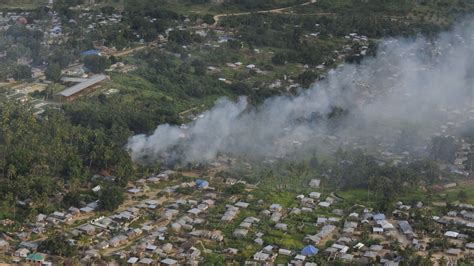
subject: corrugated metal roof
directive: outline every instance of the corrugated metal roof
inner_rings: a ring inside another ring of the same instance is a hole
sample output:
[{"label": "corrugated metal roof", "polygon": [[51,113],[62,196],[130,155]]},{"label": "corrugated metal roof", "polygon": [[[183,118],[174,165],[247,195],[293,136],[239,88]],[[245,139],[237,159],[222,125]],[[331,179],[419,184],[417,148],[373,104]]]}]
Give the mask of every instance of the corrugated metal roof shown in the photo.
[{"label": "corrugated metal roof", "polygon": [[108,77],[105,75],[95,75],[91,77],[91,78],[84,81],[64,90],[57,94],[65,97],[69,97],[78,93],[94,85],[107,79]]},{"label": "corrugated metal roof", "polygon": [[60,80],[63,82],[70,82],[79,83],[87,81],[89,79],[85,78],[69,77],[62,77]]},{"label": "corrugated metal roof", "polygon": [[101,54],[100,53],[100,51],[98,50],[87,50],[89,51],[85,51],[80,54],[82,56],[97,55]]}]

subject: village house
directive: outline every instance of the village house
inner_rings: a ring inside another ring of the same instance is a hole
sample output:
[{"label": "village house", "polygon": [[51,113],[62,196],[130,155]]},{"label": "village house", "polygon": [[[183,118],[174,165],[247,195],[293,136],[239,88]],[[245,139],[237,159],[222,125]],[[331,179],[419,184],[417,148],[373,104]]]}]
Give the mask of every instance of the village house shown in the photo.
[{"label": "village house", "polygon": [[443,235],[449,238],[456,238],[460,235],[458,234],[460,233],[452,231],[448,231]]},{"label": "village house", "polygon": [[262,262],[269,261],[270,257],[270,254],[264,253],[262,252],[258,252],[253,255],[253,259],[256,261]]},{"label": "village house", "polygon": [[309,241],[317,245],[323,239],[330,235],[336,228],[336,226],[332,225],[324,225],[318,233],[314,235],[307,235],[305,238],[306,241]]},{"label": "village house", "polygon": [[84,225],[80,227],[79,226],[79,230],[83,232],[88,235],[92,235],[91,236],[95,234],[96,232],[97,227],[96,229],[96,227],[90,224],[86,224]]},{"label": "village house", "polygon": [[412,227],[411,226],[408,222],[409,221],[401,220],[401,221],[397,221],[399,227],[402,233],[409,239],[412,239],[417,236],[416,235],[413,231]]},{"label": "village house", "polygon": [[161,264],[163,265],[172,266],[176,266],[178,265],[178,261],[175,260],[170,258],[165,258],[167,259],[161,260]]},{"label": "village house", "polygon": [[63,91],[57,94],[57,99],[60,101],[71,101],[75,99],[79,96],[89,92],[95,88],[99,83],[109,79],[109,77],[104,75],[95,75],[88,79],[77,80],[80,82],[75,85],[66,89]]},{"label": "village house", "polygon": [[311,179],[309,183],[309,186],[312,188],[319,188],[320,186],[321,180],[319,179]]},{"label": "village house", "polygon": [[319,199],[321,197],[321,193],[317,192],[311,192],[310,194],[309,192],[309,197],[313,199]]},{"label": "village house", "polygon": [[247,236],[248,232],[248,230],[244,229],[237,229],[233,232],[233,236],[237,238],[242,238]]},{"label": "village house", "polygon": [[16,250],[14,254],[17,257],[22,258],[26,258],[30,252],[31,251],[26,248],[20,248]]},{"label": "village house", "polygon": [[44,265],[45,259],[45,255],[40,253],[30,253],[26,258],[26,262],[32,265]]},{"label": "village house", "polygon": [[446,254],[451,256],[455,256],[456,257],[461,255],[462,251],[461,249],[455,248],[448,248],[450,249],[446,250]]}]

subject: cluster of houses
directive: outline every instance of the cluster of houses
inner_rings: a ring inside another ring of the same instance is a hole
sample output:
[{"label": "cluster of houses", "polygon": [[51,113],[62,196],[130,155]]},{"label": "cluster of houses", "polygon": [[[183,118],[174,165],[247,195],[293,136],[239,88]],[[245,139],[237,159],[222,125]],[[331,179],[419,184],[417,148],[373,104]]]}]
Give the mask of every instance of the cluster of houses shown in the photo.
[{"label": "cluster of houses", "polygon": [[[233,233],[233,238],[242,239],[251,234],[249,229],[254,228],[254,242],[263,248],[257,250],[247,263],[275,263],[281,255],[286,258],[293,265],[312,265],[311,256],[322,255],[328,260],[340,260],[346,263],[361,264],[368,264],[378,261],[386,265],[398,265],[401,261],[401,257],[393,246],[394,242],[403,247],[412,249],[424,256],[434,236],[429,236],[430,228],[424,228],[425,232],[417,233],[413,227],[413,223],[419,223],[412,216],[413,211],[421,210],[425,206],[420,202],[413,205],[408,205],[401,202],[395,203],[395,209],[388,217],[385,213],[374,212],[369,208],[363,208],[363,206],[354,206],[357,211],[349,211],[336,208],[338,199],[333,199],[334,206],[322,207],[312,200],[320,199],[321,193],[312,191],[308,196],[302,194],[296,196],[301,207],[286,208],[279,204],[271,204],[268,209],[261,210],[260,217],[246,217],[236,228]],[[450,261],[455,261],[465,255],[472,254],[474,243],[467,240],[471,239],[466,232],[470,228],[474,227],[474,206],[466,204],[460,204],[455,207],[461,211],[451,211],[442,217],[432,217],[435,222],[444,226],[445,233],[441,237],[441,241],[447,241],[451,244],[444,249],[433,249],[439,257],[447,257]],[[313,207],[308,213],[312,213],[317,208],[326,209],[332,213],[328,216],[318,216],[314,223],[318,230],[302,239],[306,246],[298,251],[279,244],[269,243],[264,240],[265,233],[259,230],[258,225],[262,219],[269,220],[276,230],[288,231],[288,218],[285,214],[302,214],[300,209]],[[459,228],[460,225],[467,229],[462,233],[448,228]],[[311,180],[313,185],[318,181]],[[369,241],[364,236],[369,235]],[[327,245],[328,241],[332,243]]]},{"label": "cluster of houses", "polygon": [[[17,238],[23,241],[19,244],[7,238],[0,240],[0,250],[13,250],[12,261],[23,262],[36,261],[54,261],[55,257],[37,252],[39,242],[32,240],[31,235],[45,235],[49,229],[62,225],[66,227],[65,235],[71,245],[85,245],[80,241],[85,237],[90,239],[89,243],[81,248],[80,256],[81,262],[86,264],[105,257],[123,261],[133,265],[176,265],[185,263],[196,264],[205,260],[206,253],[220,253],[230,262],[243,251],[232,245],[236,241],[257,247],[247,261],[248,265],[258,265],[262,263],[273,263],[283,260],[294,265],[315,265],[313,257],[322,257],[329,261],[341,261],[354,264],[368,264],[377,261],[395,266],[402,260],[394,244],[425,254],[434,237],[447,242],[447,246],[440,249],[431,249],[439,256],[445,256],[454,260],[471,253],[474,248],[468,233],[474,226],[474,206],[460,203],[442,217],[435,216],[431,219],[442,234],[438,236],[426,233],[434,229],[413,227],[418,222],[412,214],[425,208],[421,202],[414,204],[395,203],[395,211],[388,214],[374,211],[364,206],[358,205],[347,207],[336,195],[321,192],[321,179],[311,179],[308,183],[309,192],[295,195],[295,203],[290,206],[254,198],[249,195],[226,196],[222,190],[215,187],[227,187],[240,183],[235,179],[182,179],[173,171],[168,170],[136,181],[129,190],[126,202],[115,212],[106,216],[98,216],[95,211],[99,203],[95,201],[78,208],[72,207],[64,211],[55,211],[47,215],[39,214],[27,233],[19,232]],[[315,218],[297,226],[310,226],[311,231],[295,240],[302,244],[299,248],[269,241],[272,231],[292,235],[299,220],[306,216]],[[225,248],[213,251],[208,248],[211,242]],[[226,225],[231,225],[231,230],[227,232]],[[100,185],[92,189],[100,191]],[[193,191],[189,195],[183,191]]]},{"label": "cluster of houses", "polygon": [[[402,238],[401,245],[410,245],[417,242],[409,221],[404,220],[390,221],[386,219],[385,215],[381,213],[373,213],[366,209],[361,213],[353,212],[346,216],[343,226],[339,229],[338,225],[342,217],[327,218],[319,217],[316,223],[321,227],[316,234],[306,236],[304,241],[310,244],[305,247],[299,252],[295,251],[291,251],[284,254],[280,251],[277,253],[270,253],[270,257],[261,254],[268,253],[269,247],[253,255],[255,260],[265,258],[268,263],[275,259],[277,254],[295,257],[290,261],[296,265],[301,265],[308,256],[313,256],[319,253],[324,255],[329,260],[339,259],[347,263],[366,264],[376,261],[377,257],[383,257],[389,253],[393,253],[389,240],[394,239]],[[368,245],[361,241],[361,234],[368,233],[378,240],[380,244],[374,244]],[[330,246],[321,251],[315,246],[323,246],[329,240],[335,241]],[[385,262],[397,264],[400,261],[393,261],[385,259]],[[367,226],[371,226],[372,230],[368,231]]]},{"label": "cluster of houses", "polygon": [[471,143],[467,142],[467,140],[463,139],[461,139],[458,149],[458,150],[455,155],[454,166],[458,169],[461,174],[465,175],[469,175],[469,173],[468,169],[474,169],[474,162],[468,160],[468,156],[470,156],[474,152],[471,148]]},{"label": "cluster of houses", "polygon": [[[45,39],[42,44],[49,49],[62,44],[67,37],[67,33],[64,30],[63,20],[60,17],[57,11],[51,9],[45,18],[40,20],[31,20],[31,12],[0,12],[0,30],[6,30],[14,24],[20,24],[31,30],[38,30],[44,33]],[[105,27],[117,25],[121,22],[122,14],[117,12],[109,15],[97,10],[91,11],[88,5],[76,7],[82,11],[77,20],[71,19],[66,22],[71,27],[77,27],[89,23],[84,32],[90,32],[94,30],[98,27]],[[45,73],[46,65],[32,67],[32,78],[43,83],[34,83],[34,87],[42,86],[32,91],[25,91],[18,92],[14,89],[8,90],[7,99],[18,101],[25,103],[31,99],[27,95],[36,91],[41,92],[51,83],[45,80]],[[68,89],[61,93],[57,94],[57,98],[61,100],[71,100],[82,93],[88,92],[91,88],[95,88],[98,82],[94,81],[91,85],[83,86],[88,83],[81,82],[75,85],[67,88],[75,93],[67,93]],[[88,77],[85,73],[83,67],[76,65],[76,67],[71,66],[67,68],[63,69],[63,74],[85,79]],[[127,73],[137,68],[132,65],[125,65],[122,63],[118,63],[111,66],[107,71],[115,71],[121,73]],[[104,46],[103,42],[94,42],[94,46],[97,50],[106,54],[112,54],[117,51]],[[17,61],[20,64],[32,66],[32,62],[31,58],[19,57]],[[38,115],[45,111],[44,105],[40,107],[34,107],[35,114]],[[30,83],[24,83],[17,86],[32,87]],[[0,51],[0,59],[6,56],[6,52]],[[15,82],[14,78],[9,78],[8,81]],[[90,77],[91,80],[96,80],[98,77]]]},{"label": "cluster of houses", "polygon": [[8,29],[12,23],[16,22],[20,17],[20,15],[26,16],[27,14],[28,13],[23,13],[19,15],[16,14],[18,13],[12,12],[9,12],[5,13],[1,13],[0,16],[0,30],[4,30],[4,31],[8,30]]},{"label": "cluster of houses", "polygon": [[[86,237],[92,239],[81,253],[81,263],[88,264],[101,257],[111,257],[133,265],[176,265],[186,263],[194,265],[204,260],[204,254],[211,252],[222,252],[207,249],[205,243],[216,243],[225,246],[224,253],[231,259],[242,251],[226,245],[226,238],[257,244],[258,248],[249,259],[249,263],[274,263],[280,256],[287,257],[290,264],[313,266],[311,257],[323,255],[330,261],[335,259],[354,264],[369,264],[380,258],[380,262],[389,265],[398,265],[400,257],[392,246],[394,240],[401,245],[423,252],[430,240],[416,233],[412,225],[416,222],[410,212],[414,209],[422,209],[424,204],[418,203],[414,206],[398,203],[394,212],[388,215],[361,206],[348,210],[344,209],[338,204],[340,199],[333,195],[323,195],[320,191],[321,179],[311,179],[307,186],[314,191],[296,196],[297,206],[287,207],[279,203],[259,201],[254,205],[266,206],[253,215],[246,214],[255,202],[248,199],[239,199],[223,206],[223,211],[218,214],[220,224],[236,224],[229,234],[207,225],[208,214],[220,203],[228,200],[206,180],[200,179],[178,183],[158,189],[160,193],[150,188],[164,182],[173,181],[175,172],[165,171],[136,181],[133,187],[128,188],[127,202],[111,215],[97,217],[98,201],[90,202],[81,207],[72,207],[63,211],[55,211],[49,214],[38,214],[34,222],[14,236],[22,241],[17,245],[11,245],[15,242],[6,238],[0,240],[0,250],[13,250],[12,261],[49,265],[47,254],[37,253],[38,241],[31,241],[31,235],[44,236],[49,230],[61,226],[71,226],[65,233],[70,245],[79,245],[79,239]],[[458,258],[474,249],[474,242],[469,241],[468,230],[474,228],[474,205],[459,204],[444,216],[431,218],[444,229],[443,238],[449,242],[449,247],[439,252],[447,256]],[[267,232],[261,226],[265,221],[271,224],[270,229],[288,234],[292,231],[292,216],[311,214],[321,210],[328,214],[318,216],[309,224],[316,229],[298,240],[304,243],[304,247],[298,249],[266,241]],[[71,100],[109,78],[103,74],[85,78],[82,70],[62,80],[75,84],[58,94],[62,100]],[[108,15],[95,12],[84,12],[78,17],[88,23],[87,31],[91,32],[100,27],[117,25],[121,20],[121,14]],[[465,175],[467,158],[472,153],[471,144],[464,140],[459,140],[459,147],[453,165],[458,173]],[[363,56],[368,52],[367,37],[352,33],[344,38],[361,45],[357,55]],[[23,24],[26,14],[7,13],[0,17],[0,27],[8,27],[12,20]],[[52,39],[61,37],[63,33],[60,19],[52,12],[52,25],[48,32]],[[231,69],[243,68],[260,73],[264,73],[255,64],[229,63],[225,65]],[[401,160],[410,154],[397,154],[384,150],[380,154],[388,160]],[[117,63],[108,70],[124,73],[131,71],[136,67]],[[181,188],[190,188],[201,193],[199,198],[179,194]],[[451,122],[441,128],[440,134],[447,134],[458,127],[459,123]],[[342,51],[335,51],[340,59],[353,50],[348,44]],[[336,136],[324,136],[326,142],[340,142]],[[230,177],[223,185],[230,186],[238,182]],[[97,43],[98,53],[108,49]],[[209,66],[209,72],[219,72],[218,67]],[[278,79],[271,86],[280,87],[282,82]],[[452,110],[445,110],[456,118],[459,114]],[[226,42],[229,38],[220,37],[218,43]],[[227,78],[218,78],[221,82],[231,83]],[[325,70],[325,65],[318,65],[317,70]],[[80,220],[87,222],[77,225],[73,223]],[[26,84],[18,90],[29,90]],[[380,148],[386,148],[390,145],[381,143]],[[100,187],[94,187],[93,192],[100,191]],[[37,109],[44,107],[38,102]],[[310,37],[319,37],[317,32]],[[79,23],[71,19],[70,24]],[[292,144],[302,146],[293,140]],[[38,76],[45,74],[39,70]],[[371,236],[368,241],[365,235]]]},{"label": "cluster of houses", "polygon": [[[98,203],[94,201],[81,208],[71,207],[65,211],[54,211],[48,215],[41,213],[36,216],[34,220],[29,223],[28,226],[15,234],[15,239],[20,240],[17,249],[12,252],[12,261],[17,262],[42,263],[42,265],[51,265],[51,262],[46,261],[47,255],[37,252],[39,242],[34,240],[35,238],[45,236],[49,232],[63,226],[71,225],[75,221],[90,216],[92,212],[98,208]],[[17,241],[9,237],[8,238],[0,240],[0,248],[4,251],[11,250],[15,247],[14,243]],[[89,225],[84,225],[76,229],[80,231],[78,232],[92,233],[94,228],[91,229]],[[9,220],[2,220],[1,222],[3,226],[9,226],[13,224],[13,222]],[[19,204],[29,204],[26,202],[19,202]]]},{"label": "cluster of houses", "polygon": [[445,116],[448,117],[449,121],[440,126],[439,132],[436,133],[435,136],[449,137],[454,139],[457,146],[457,149],[454,160],[451,165],[447,166],[449,171],[460,176],[470,176],[474,168],[472,164],[473,162],[468,159],[474,152],[472,148],[472,143],[466,138],[460,137],[458,133],[466,130],[465,126],[470,123],[474,123],[474,108],[471,106],[465,106],[467,107],[449,108],[443,107],[438,110]]},{"label": "cluster of houses", "polygon": [[298,252],[282,248],[276,248],[271,245],[267,245],[261,250],[255,253],[253,257],[254,262],[265,262],[274,261],[279,255],[283,256],[294,257],[290,262],[291,265],[300,265],[311,266],[316,266],[316,263],[308,262],[304,263],[307,257],[311,257],[317,255],[320,250],[312,245],[306,246]]},{"label": "cluster of houses", "polygon": [[[86,28],[86,32],[92,32],[98,28],[100,27],[104,27],[116,25],[120,23],[122,19],[122,14],[118,13],[114,13],[109,15],[101,12],[100,11],[96,11],[94,12],[81,12],[78,17],[81,21],[81,23],[83,23],[87,24]],[[70,23],[78,23],[75,21],[70,21]],[[82,10],[87,11],[87,8],[86,10]]]},{"label": "cluster of houses", "polygon": [[31,12],[26,11],[20,12],[8,11],[10,12],[0,12],[0,30],[7,30],[13,25],[17,23],[23,25],[24,25],[31,30],[37,29],[37,24],[36,26],[33,22],[35,21],[28,21],[28,17],[30,16]]},{"label": "cluster of houses", "polygon": [[474,206],[469,204],[457,204],[454,208],[446,213],[442,216],[433,216],[432,219],[442,227],[444,240],[448,244],[443,251],[446,255],[457,259],[463,256],[472,256],[474,253],[474,244],[470,235],[470,233],[474,227]]},{"label": "cluster of houses", "polygon": [[[197,179],[191,182],[185,182],[160,190],[166,193],[166,200],[159,202],[156,200],[145,200],[133,207],[140,208],[147,204],[148,213],[152,212],[158,215],[155,219],[151,219],[144,222],[141,228],[141,236],[137,239],[127,241],[123,233],[121,238],[115,236],[118,247],[123,246],[127,243],[128,247],[114,252],[108,255],[127,260],[128,264],[149,265],[155,265],[159,263],[162,265],[176,265],[180,262],[185,262],[193,264],[197,264],[202,258],[202,241],[211,241],[219,243],[224,240],[224,234],[220,231],[213,228],[209,228],[203,227],[207,213],[215,206],[215,201],[218,200],[218,195],[208,181],[201,179]],[[177,196],[176,192],[181,188],[193,188],[202,193],[202,197],[198,199],[194,199],[187,196]],[[145,181],[157,183],[157,179],[164,180],[169,180],[172,171],[169,171],[156,175],[151,176]],[[242,208],[246,206],[243,202],[234,204],[236,208]],[[142,192],[133,195],[139,196]],[[204,252],[209,252],[205,248]],[[171,238],[174,242],[170,242]],[[155,257],[159,257],[158,261]]]},{"label": "cluster of houses", "polygon": [[[81,255],[81,263],[90,263],[96,259],[100,258],[103,254],[125,260],[132,264],[148,265],[157,263],[156,256],[160,256],[162,265],[176,265],[177,261],[169,256],[173,256],[179,259],[197,260],[200,256],[200,250],[192,246],[185,248],[177,247],[165,240],[168,231],[176,233],[185,232],[192,236],[210,239],[216,241],[222,241],[223,237],[219,231],[207,231],[195,229],[196,226],[205,222],[199,216],[214,205],[215,194],[210,192],[201,199],[195,200],[184,197],[173,199],[174,191],[180,187],[192,186],[204,191],[213,191],[208,189],[209,183],[204,180],[197,180],[193,182],[184,182],[178,185],[164,189],[169,197],[151,198],[138,201],[132,205],[121,208],[111,215],[97,217],[94,212],[98,206],[98,201],[92,202],[81,208],[72,207],[63,212],[56,211],[48,215],[39,214],[31,225],[31,230],[18,233],[18,239],[26,239],[18,245],[18,249],[13,254],[12,261],[23,262],[31,262],[33,258],[47,258],[46,254],[37,253],[39,241],[25,241],[35,235],[44,235],[49,229],[61,224],[65,227],[70,227],[64,233],[71,245],[78,245],[83,237],[90,238],[90,242]],[[147,183],[155,184],[161,181],[168,180],[173,171],[166,171],[137,182],[137,187],[142,187]],[[10,241],[0,240],[0,247],[4,250],[10,250]],[[76,221],[87,221],[77,226]],[[131,199],[137,195],[130,193]],[[164,202],[170,203],[163,207]],[[100,190],[100,186],[93,189]],[[151,214],[155,218],[148,218]],[[7,225],[8,221],[2,221]],[[128,244],[131,247],[125,248]],[[182,211],[183,206],[186,210]]]}]

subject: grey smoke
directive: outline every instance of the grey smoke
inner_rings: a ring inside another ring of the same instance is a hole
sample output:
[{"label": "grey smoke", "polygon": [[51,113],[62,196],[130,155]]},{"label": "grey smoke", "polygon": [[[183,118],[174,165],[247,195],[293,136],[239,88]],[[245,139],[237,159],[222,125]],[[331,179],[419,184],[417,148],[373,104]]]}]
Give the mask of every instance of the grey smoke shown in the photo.
[{"label": "grey smoke", "polygon": [[[203,113],[201,117],[183,127],[167,125],[159,125],[151,135],[138,135],[131,137],[127,146],[134,160],[144,162],[165,159],[179,160],[181,162],[203,162],[211,160],[220,154],[261,157],[286,156],[302,150],[313,149],[320,151],[335,148],[328,143],[335,142],[339,145],[358,142],[362,145],[371,142],[373,138],[392,143],[406,125],[416,125],[424,136],[436,133],[449,117],[444,108],[456,108],[465,119],[472,119],[474,112],[473,92],[474,88],[474,21],[469,21],[460,24],[449,32],[441,34],[434,40],[427,40],[422,37],[414,39],[390,39],[380,42],[376,57],[364,59],[360,65],[346,65],[330,72],[325,80],[317,82],[309,90],[301,90],[297,96],[281,96],[269,98],[259,107],[250,107],[245,96],[233,101],[225,98],[218,100],[213,108]],[[337,120],[336,124],[327,119],[336,106],[350,112],[344,119]]]}]

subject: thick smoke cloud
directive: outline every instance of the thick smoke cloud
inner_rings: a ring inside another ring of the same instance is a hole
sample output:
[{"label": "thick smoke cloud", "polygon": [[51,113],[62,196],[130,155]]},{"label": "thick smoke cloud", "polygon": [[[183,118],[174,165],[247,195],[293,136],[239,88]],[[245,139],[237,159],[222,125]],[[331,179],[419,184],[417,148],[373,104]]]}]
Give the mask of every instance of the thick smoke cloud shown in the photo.
[{"label": "thick smoke cloud", "polygon": [[309,90],[301,90],[297,96],[279,96],[268,99],[259,107],[251,107],[244,96],[235,101],[220,99],[213,108],[203,113],[200,118],[184,126],[159,125],[152,135],[137,135],[131,138],[127,146],[134,160],[141,162],[150,162],[163,159],[184,162],[203,162],[211,160],[221,153],[243,156],[268,157],[281,157],[305,150],[315,149],[322,151],[335,148],[330,143],[357,145],[375,144],[374,139],[382,143],[395,143],[405,125],[414,125],[422,136],[433,135],[449,118],[445,108],[455,108],[466,120],[474,117],[474,21],[462,23],[449,32],[441,34],[434,41],[420,37],[413,39],[391,39],[380,42],[376,57],[364,59],[359,65],[346,65],[330,72],[325,80],[315,83]]}]

